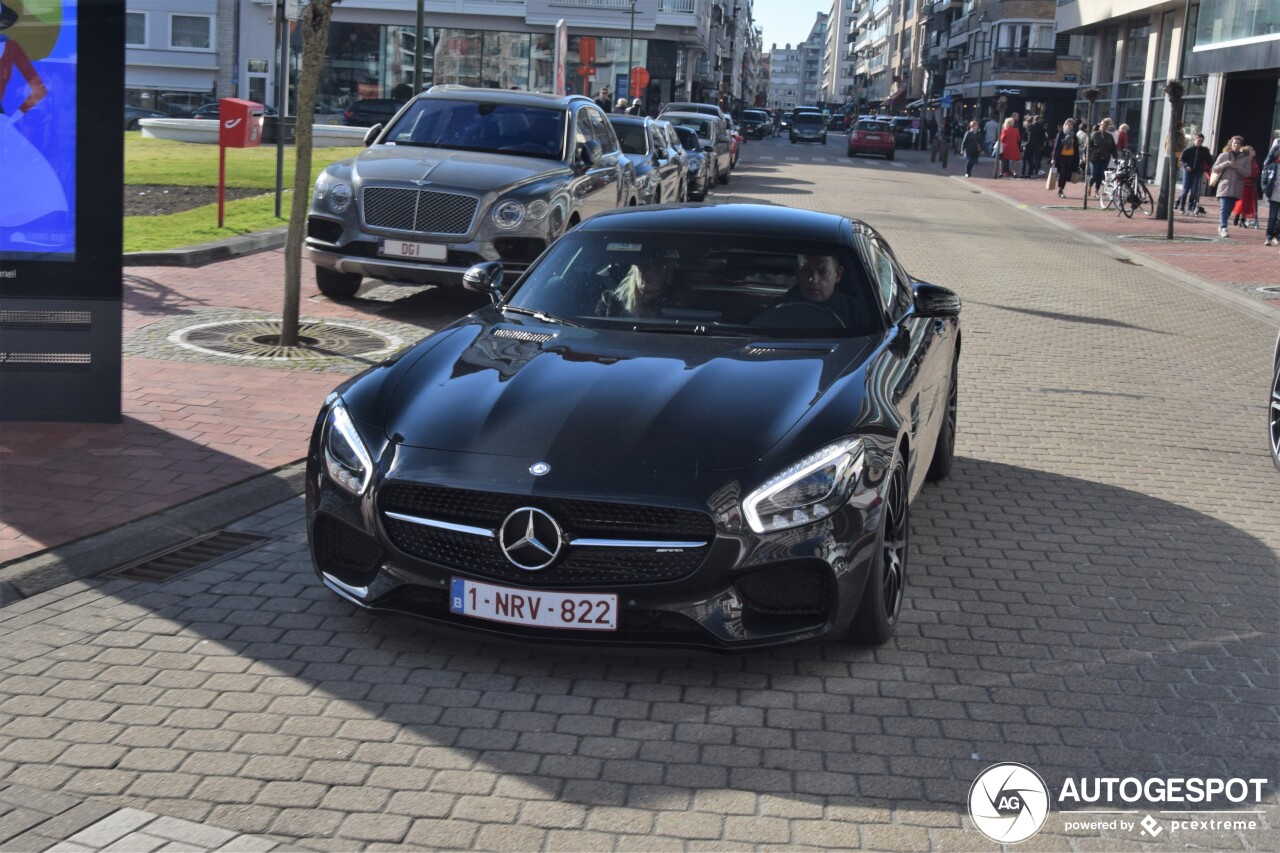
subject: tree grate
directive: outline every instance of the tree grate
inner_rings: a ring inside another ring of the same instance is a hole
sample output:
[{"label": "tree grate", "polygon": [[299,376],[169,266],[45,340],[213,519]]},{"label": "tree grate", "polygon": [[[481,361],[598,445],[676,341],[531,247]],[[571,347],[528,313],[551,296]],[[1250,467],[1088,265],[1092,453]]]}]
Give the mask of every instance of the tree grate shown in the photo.
[{"label": "tree grate", "polygon": [[276,361],[309,361],[318,358],[347,358],[380,359],[390,356],[402,346],[402,342],[394,337],[334,321],[301,321],[298,331],[298,346],[281,346],[281,321],[273,318],[256,320],[239,320],[208,323],[182,329],[170,335],[170,340],[180,346],[203,353],[233,358]]},{"label": "tree grate", "polygon": [[151,583],[163,583],[199,569],[205,568],[255,548],[271,538],[260,534],[223,530],[203,537],[108,573],[112,577]]}]

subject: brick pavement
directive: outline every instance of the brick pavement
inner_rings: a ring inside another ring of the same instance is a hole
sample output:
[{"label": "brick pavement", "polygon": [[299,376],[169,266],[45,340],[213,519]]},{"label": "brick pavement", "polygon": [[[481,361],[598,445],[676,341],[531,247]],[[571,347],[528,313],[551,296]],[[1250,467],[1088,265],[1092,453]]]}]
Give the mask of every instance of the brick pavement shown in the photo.
[{"label": "brick pavement", "polygon": [[[77,581],[0,609],[0,783],[116,810],[130,809],[282,845],[322,849],[775,849],[992,850],[973,828],[963,805],[976,774],[996,761],[1027,762],[1056,790],[1066,779],[1090,776],[1265,776],[1271,780],[1254,829],[1178,831],[1152,804],[1163,834],[1068,829],[1070,813],[1054,812],[1029,850],[1280,849],[1276,795],[1280,520],[1262,430],[1274,323],[1135,266],[1006,203],[914,167],[873,166],[809,153],[790,163],[787,146],[752,145],[732,196],[859,213],[885,232],[913,274],[957,287],[965,301],[959,455],[952,480],[924,490],[913,507],[912,564],[900,635],[876,651],[824,644],[731,658],[572,653],[446,637],[409,620],[364,615],[318,586],[309,568],[298,498],[236,524],[272,537],[264,546],[160,586],[110,579]],[[1017,255],[1035,256],[1040,276],[998,274]]]}]

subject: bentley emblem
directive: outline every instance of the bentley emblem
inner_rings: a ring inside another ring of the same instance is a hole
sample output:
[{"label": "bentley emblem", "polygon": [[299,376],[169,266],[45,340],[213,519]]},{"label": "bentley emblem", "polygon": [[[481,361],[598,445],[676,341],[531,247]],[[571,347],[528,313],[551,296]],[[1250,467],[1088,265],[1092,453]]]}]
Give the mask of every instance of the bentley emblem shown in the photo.
[{"label": "bentley emblem", "polygon": [[414,184],[420,187],[423,187],[432,183],[428,178],[429,177],[425,176],[420,179],[413,181]]},{"label": "bentley emblem", "polygon": [[530,473],[535,476],[542,476],[546,474],[551,470],[551,466],[545,462],[538,462],[529,467]]},{"label": "bentley emblem", "polygon": [[528,571],[537,571],[548,567],[557,559],[564,545],[562,531],[552,517],[544,511],[530,507],[520,507],[509,514],[499,530],[499,544],[506,558],[516,567]]}]

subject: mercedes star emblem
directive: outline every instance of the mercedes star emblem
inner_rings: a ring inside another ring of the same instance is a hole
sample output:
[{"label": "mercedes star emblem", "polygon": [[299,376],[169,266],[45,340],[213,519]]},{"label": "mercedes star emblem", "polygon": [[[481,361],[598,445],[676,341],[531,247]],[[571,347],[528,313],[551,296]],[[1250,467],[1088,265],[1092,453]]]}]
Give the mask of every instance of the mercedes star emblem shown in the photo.
[{"label": "mercedes star emblem", "polygon": [[542,476],[546,474],[551,470],[551,466],[545,462],[538,462],[529,467],[529,472],[535,476]]},{"label": "mercedes star emblem", "polygon": [[559,555],[563,547],[563,537],[560,528],[551,516],[542,510],[530,507],[520,507],[509,514],[499,530],[499,544],[505,556],[514,566],[527,571],[536,571],[549,567]]}]

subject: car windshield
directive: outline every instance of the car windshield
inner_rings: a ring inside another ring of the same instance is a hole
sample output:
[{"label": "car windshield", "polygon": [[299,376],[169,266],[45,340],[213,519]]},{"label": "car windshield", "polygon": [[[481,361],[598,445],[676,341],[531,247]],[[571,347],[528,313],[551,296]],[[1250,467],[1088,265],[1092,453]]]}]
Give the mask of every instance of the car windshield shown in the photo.
[{"label": "car windshield", "polygon": [[820,125],[824,123],[821,115],[816,113],[802,113],[795,116],[795,124],[809,124]]},{"label": "car windshield", "polygon": [[618,138],[623,152],[627,154],[638,154],[642,155],[648,153],[648,134],[647,129],[643,124],[623,123],[613,123],[613,128]]},{"label": "car windshield", "polygon": [[[701,233],[661,233],[592,229],[571,232],[558,240],[526,275],[503,307],[543,314],[585,327],[633,332],[733,336],[774,339],[852,337],[872,334],[883,329],[882,315],[864,269],[848,247],[823,242]],[[825,277],[826,299],[819,300],[797,283],[807,275],[808,288],[814,287],[813,277]]]},{"label": "car windshield", "polygon": [[881,122],[869,121],[859,121],[854,129],[859,131],[882,132],[886,132],[889,130],[888,126]]},{"label": "car windshield", "polygon": [[766,113],[755,111],[744,111],[743,116],[743,121],[763,122],[768,120]]},{"label": "car windshield", "polygon": [[557,160],[563,159],[565,111],[526,105],[425,98],[414,102],[392,127],[383,142],[395,144],[497,153]]},{"label": "car windshield", "polygon": [[703,119],[692,117],[680,117],[679,120],[681,125],[693,130],[697,137],[710,140],[714,138],[713,123],[710,119]]}]

